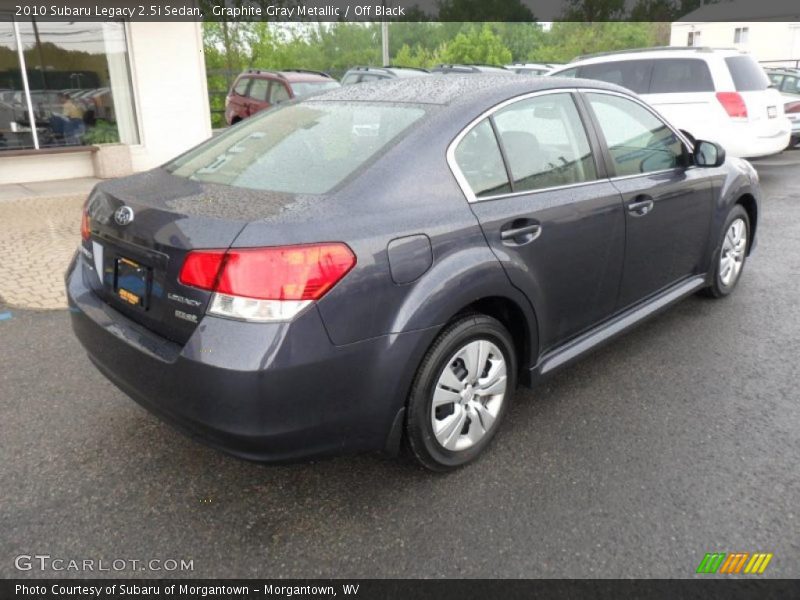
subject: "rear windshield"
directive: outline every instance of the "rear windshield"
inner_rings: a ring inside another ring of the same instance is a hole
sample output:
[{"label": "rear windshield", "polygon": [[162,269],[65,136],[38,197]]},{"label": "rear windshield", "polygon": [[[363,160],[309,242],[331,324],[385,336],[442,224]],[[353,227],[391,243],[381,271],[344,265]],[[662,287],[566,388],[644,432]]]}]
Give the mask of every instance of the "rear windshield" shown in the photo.
[{"label": "rear windshield", "polygon": [[194,180],[254,189],[293,193],[321,194],[330,190],[392,143],[413,123],[423,117],[425,109],[415,105],[331,102],[303,102],[267,111],[234,127],[226,133],[204,143],[164,167],[173,174]]},{"label": "rear windshield", "polygon": [[323,81],[319,82],[295,82],[291,84],[295,96],[305,96],[311,94],[319,93],[340,87],[339,82],[333,81]]},{"label": "rear windshield", "polygon": [[725,61],[731,74],[736,91],[758,91],[767,89],[770,85],[770,81],[763,69],[754,59],[748,56],[725,57]]}]

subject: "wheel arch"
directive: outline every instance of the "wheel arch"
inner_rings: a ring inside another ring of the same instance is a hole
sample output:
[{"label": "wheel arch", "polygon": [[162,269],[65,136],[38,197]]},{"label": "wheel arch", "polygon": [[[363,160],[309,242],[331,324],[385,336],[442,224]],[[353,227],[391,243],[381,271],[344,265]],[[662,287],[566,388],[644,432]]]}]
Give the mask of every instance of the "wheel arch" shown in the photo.
[{"label": "wheel arch", "polygon": [[750,192],[742,194],[736,201],[735,204],[742,206],[747,213],[750,224],[750,235],[748,241],[747,255],[749,256],[755,237],[756,229],[758,221],[758,206],[755,198]]}]

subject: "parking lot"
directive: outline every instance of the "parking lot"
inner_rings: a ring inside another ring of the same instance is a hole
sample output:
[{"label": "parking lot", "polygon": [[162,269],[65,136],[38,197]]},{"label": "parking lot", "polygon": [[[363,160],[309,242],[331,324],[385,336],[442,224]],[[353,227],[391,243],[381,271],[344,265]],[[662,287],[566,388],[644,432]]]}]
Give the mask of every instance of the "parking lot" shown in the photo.
[{"label": "parking lot", "polygon": [[720,302],[692,297],[532,390],[521,389],[492,448],[477,463],[449,475],[433,475],[404,462],[371,455],[349,456],[303,464],[268,466],[233,459],[183,437],[131,401],[96,372],[70,331],[67,310],[35,311],[0,306],[0,447],[0,574],[4,576],[81,576],[82,572],[16,571],[14,558],[19,555],[44,554],[69,560],[192,560],[193,571],[158,572],[133,570],[82,575],[256,577],[690,577],[706,552],[774,552],[766,577],[800,577],[800,412],[797,359],[800,354],[800,150],[759,163],[764,195],[756,250],[734,295]]}]

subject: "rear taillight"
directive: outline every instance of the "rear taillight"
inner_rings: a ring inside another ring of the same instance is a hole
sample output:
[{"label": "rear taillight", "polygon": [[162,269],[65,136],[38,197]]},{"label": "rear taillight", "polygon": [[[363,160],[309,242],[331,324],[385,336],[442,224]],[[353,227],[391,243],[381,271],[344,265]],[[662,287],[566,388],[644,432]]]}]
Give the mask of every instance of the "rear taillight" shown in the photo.
[{"label": "rear taillight", "polygon": [[738,92],[719,92],[715,95],[727,113],[729,117],[734,118],[746,119],[748,117],[747,108],[743,98]]},{"label": "rear taillight", "polygon": [[88,200],[84,204],[82,211],[81,224],[80,228],[81,232],[81,236],[84,241],[88,241],[91,235],[90,222],[88,211]]},{"label": "rear taillight", "polygon": [[184,285],[196,287],[214,292],[208,310],[209,314],[251,321],[279,321],[291,319],[310,303],[322,297],[356,265],[356,258],[347,245],[340,243],[316,244],[279,247],[192,251],[186,257],[178,279]]},{"label": "rear taillight", "polygon": [[784,109],[785,113],[800,113],[800,102],[792,102],[785,104]]}]

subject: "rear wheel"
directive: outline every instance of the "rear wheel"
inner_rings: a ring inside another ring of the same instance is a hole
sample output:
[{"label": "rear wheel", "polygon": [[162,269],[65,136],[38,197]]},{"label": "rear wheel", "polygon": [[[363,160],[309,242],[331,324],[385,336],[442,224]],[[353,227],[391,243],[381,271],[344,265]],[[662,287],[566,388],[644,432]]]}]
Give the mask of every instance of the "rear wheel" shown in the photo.
[{"label": "rear wheel", "polygon": [[744,267],[750,235],[750,223],[746,210],[740,205],[735,205],[729,213],[722,231],[722,237],[717,247],[714,277],[711,285],[704,291],[707,296],[718,298],[726,296],[732,292],[739,280]]},{"label": "rear wheel", "polygon": [[442,471],[453,469],[474,460],[488,445],[496,432],[515,389],[517,368],[512,339],[505,327],[498,321],[485,315],[470,315],[455,321],[442,332],[424,358],[414,381],[409,399],[407,426],[407,438],[409,446],[416,460],[428,469]]}]

